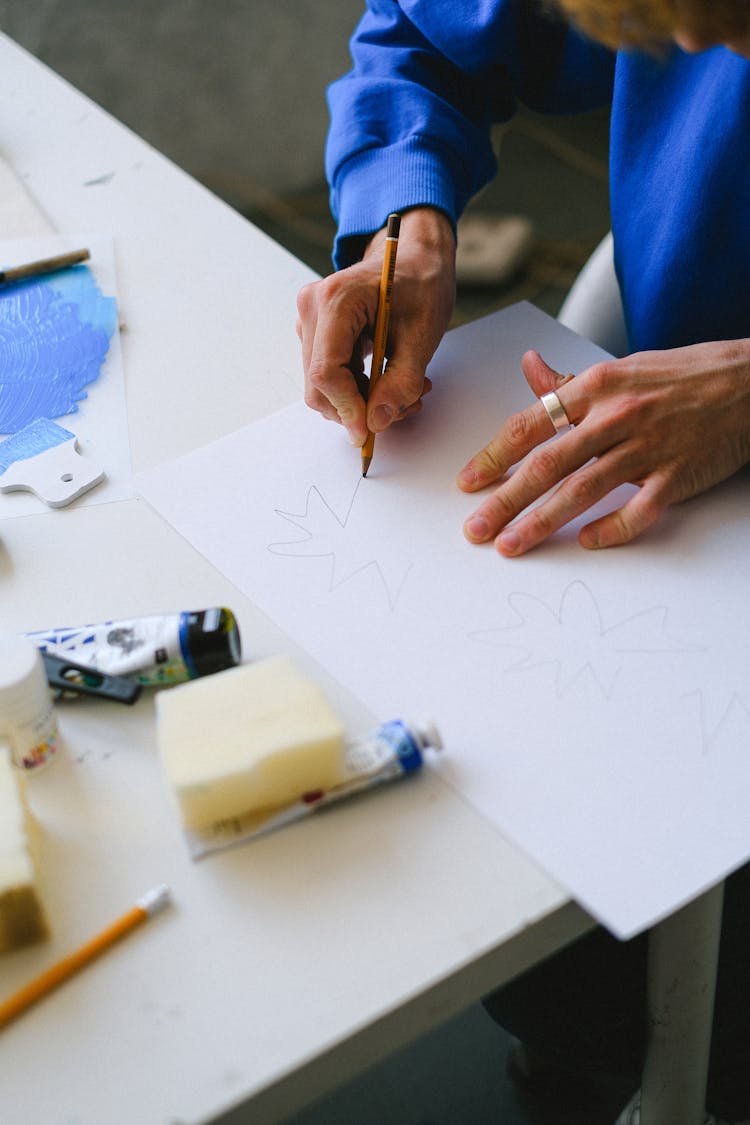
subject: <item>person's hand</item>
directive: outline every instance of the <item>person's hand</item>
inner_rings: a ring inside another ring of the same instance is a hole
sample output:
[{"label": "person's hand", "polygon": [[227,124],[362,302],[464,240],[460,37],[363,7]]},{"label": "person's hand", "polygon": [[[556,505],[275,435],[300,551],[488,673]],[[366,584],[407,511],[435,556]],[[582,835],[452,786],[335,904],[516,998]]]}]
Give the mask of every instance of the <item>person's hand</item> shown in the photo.
[{"label": "person's hand", "polygon": [[367,403],[364,359],[371,349],[383,260],[385,230],[374,235],[361,262],[304,287],[299,293],[297,330],[302,344],[306,403],[328,419],[343,423],[353,444],[361,447],[369,432],[383,431],[392,423],[421,409],[421,398],[432,386],[424,371],[449,324],[455,297],[455,239],[449,220],[438,210],[422,208],[405,212],[402,217],[390,316],[386,367]]},{"label": "person's hand", "polygon": [[[750,460],[750,340],[699,344],[672,350],[639,353],[594,365],[574,378],[559,375],[533,350],[523,357],[521,368],[537,397],[555,390],[573,427],[545,445],[555,430],[541,401],[508,419],[490,442],[461,469],[457,485],[466,492],[477,491],[500,480],[512,466],[526,460],[486,498],[464,524],[464,535],[474,543],[495,540],[496,549],[505,556],[522,555],[627,481],[640,487],[621,507],[582,527],[578,539],[588,549],[629,543],[657,521],[667,507],[696,495],[736,472]],[[555,491],[529,512],[525,510],[556,485]]]}]

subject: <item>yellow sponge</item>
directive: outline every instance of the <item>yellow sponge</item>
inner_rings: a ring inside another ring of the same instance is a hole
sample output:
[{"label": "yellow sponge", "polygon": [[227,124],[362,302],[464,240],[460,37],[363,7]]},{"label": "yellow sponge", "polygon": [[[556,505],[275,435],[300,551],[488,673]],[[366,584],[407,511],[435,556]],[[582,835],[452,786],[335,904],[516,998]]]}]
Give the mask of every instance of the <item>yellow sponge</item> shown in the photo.
[{"label": "yellow sponge", "polygon": [[32,820],[25,801],[25,777],[12,763],[10,748],[0,741],[0,953],[40,940],[48,935],[47,925],[37,886],[37,878],[32,849]]},{"label": "yellow sponge", "polygon": [[284,805],[317,788],[329,788],[344,779],[344,727],[316,684],[307,679],[287,656],[276,656],[188,682],[161,693],[157,698],[157,729],[160,758],[167,778],[175,794],[185,827],[204,830],[219,822],[254,811]]}]

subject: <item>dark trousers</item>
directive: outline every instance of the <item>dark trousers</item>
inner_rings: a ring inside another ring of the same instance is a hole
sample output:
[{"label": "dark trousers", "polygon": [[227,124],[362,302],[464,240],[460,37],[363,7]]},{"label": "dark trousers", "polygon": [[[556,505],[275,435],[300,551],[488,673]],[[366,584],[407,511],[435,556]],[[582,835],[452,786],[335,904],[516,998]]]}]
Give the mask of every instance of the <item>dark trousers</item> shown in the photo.
[{"label": "dark trousers", "polygon": [[[484,999],[484,1004],[491,1017],[530,1048],[563,1067],[582,1072],[601,1072],[633,1078],[634,1087],[638,1085],[645,1053],[647,934],[622,943],[600,927]],[[707,1100],[707,1110],[721,1118],[735,1120],[750,1117],[750,863],[726,879],[726,883]]]}]

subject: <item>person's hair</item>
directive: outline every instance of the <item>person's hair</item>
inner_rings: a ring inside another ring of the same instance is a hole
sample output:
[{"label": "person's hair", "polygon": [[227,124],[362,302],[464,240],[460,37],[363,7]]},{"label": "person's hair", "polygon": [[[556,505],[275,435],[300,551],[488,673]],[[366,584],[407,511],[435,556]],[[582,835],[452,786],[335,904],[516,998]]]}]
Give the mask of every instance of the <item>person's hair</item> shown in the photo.
[{"label": "person's hair", "polygon": [[730,41],[741,34],[746,35],[750,29],[750,0],[649,0],[556,0],[559,6],[573,22],[587,34],[611,47],[656,47],[670,40],[677,29],[700,35],[708,34],[716,42]]}]

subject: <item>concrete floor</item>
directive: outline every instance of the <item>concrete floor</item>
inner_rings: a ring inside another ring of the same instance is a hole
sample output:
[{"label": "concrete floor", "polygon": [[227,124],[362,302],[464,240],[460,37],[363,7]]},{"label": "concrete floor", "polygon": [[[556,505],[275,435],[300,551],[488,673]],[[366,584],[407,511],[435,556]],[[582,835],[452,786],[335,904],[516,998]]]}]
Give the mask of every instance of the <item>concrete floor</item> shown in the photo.
[{"label": "concrete floor", "polygon": [[549,1090],[548,1096],[535,1098],[523,1093],[506,1073],[507,1056],[514,1042],[477,1004],[445,1025],[305,1111],[289,1119],[284,1125],[612,1125],[632,1091],[617,1081],[603,1082],[584,1100],[579,1101],[559,1091]]},{"label": "concrete floor", "polygon": [[[437,1029],[291,1117],[278,1125],[612,1125],[633,1091],[617,1079],[601,1080],[582,1097],[562,1090],[549,1089],[543,1096],[533,1096],[519,1088],[507,1075],[507,1056],[516,1043],[476,1004]],[[252,1114],[234,1111],[214,1125],[253,1125]]]}]

